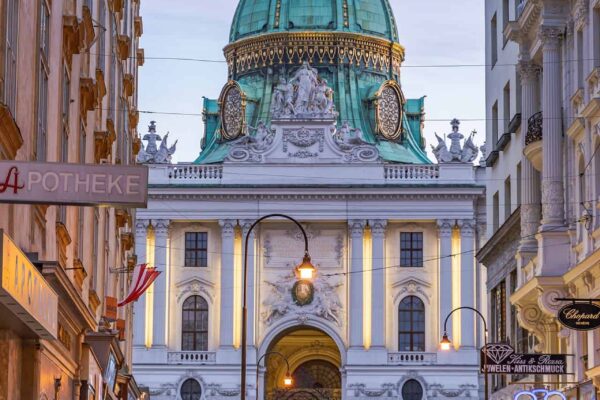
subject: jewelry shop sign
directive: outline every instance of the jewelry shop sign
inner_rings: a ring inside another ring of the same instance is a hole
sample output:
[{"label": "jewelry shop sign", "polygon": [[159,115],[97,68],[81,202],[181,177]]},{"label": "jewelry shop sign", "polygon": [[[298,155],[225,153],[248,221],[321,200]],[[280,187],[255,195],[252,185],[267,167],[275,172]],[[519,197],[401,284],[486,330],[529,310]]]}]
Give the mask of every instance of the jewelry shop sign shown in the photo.
[{"label": "jewelry shop sign", "polygon": [[590,302],[591,303],[579,303],[567,304],[560,309],[557,316],[560,323],[570,329],[582,331],[592,330],[600,327],[600,306],[597,305]]},{"label": "jewelry shop sign", "polygon": [[481,359],[481,372],[492,374],[533,374],[556,375],[567,374],[567,364],[566,359],[567,355],[561,354],[517,354],[511,345],[500,343],[492,343],[483,348],[480,355]]},{"label": "jewelry shop sign", "polygon": [[0,162],[0,202],[13,203],[27,203],[85,205],[91,206],[98,205],[133,207],[147,207],[147,197],[148,169],[144,166],[100,165],[92,164],[54,163],[25,162],[21,161],[6,160]]}]

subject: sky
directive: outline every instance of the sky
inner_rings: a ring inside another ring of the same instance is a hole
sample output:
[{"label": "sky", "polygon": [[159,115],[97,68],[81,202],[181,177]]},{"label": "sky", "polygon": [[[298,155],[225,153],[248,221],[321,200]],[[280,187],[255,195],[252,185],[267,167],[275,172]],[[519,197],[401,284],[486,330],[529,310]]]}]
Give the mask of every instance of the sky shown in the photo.
[{"label": "sky", "polygon": [[[145,51],[145,64],[140,68],[139,97],[140,122],[137,130],[143,136],[150,121],[155,119],[159,135],[170,131],[169,141],[178,140],[177,151],[173,158],[173,162],[191,162],[197,158],[203,133],[202,117],[198,115],[172,115],[167,113],[201,114],[203,97],[216,99],[227,80],[227,70],[222,50],[228,42],[230,26],[238,0],[145,0],[141,2],[144,30],[140,45]],[[406,49],[406,58],[402,68],[402,87],[406,98],[416,98],[426,95],[425,110],[426,114],[425,133],[428,144],[437,143],[434,132],[441,136],[451,131],[450,122],[454,117],[462,120],[461,133],[467,134],[476,129],[475,144],[482,145],[485,135],[484,0],[390,0],[398,26],[400,42]],[[163,58],[189,58],[224,61],[220,62],[205,62],[159,59]]]}]

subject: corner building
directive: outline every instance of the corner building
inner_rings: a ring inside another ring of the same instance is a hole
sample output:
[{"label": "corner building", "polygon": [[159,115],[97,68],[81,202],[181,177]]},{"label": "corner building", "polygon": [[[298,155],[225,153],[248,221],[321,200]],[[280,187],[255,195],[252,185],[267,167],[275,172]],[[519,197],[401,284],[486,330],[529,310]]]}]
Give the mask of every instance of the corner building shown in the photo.
[{"label": "corner building", "polygon": [[[478,379],[478,349],[483,341],[482,326],[472,312],[456,312],[448,323],[448,333],[455,345],[449,353],[437,350],[443,331],[441,324],[452,309],[459,306],[482,307],[477,289],[484,280],[473,253],[478,249],[484,216],[484,188],[479,181],[480,169],[472,164],[478,150],[469,138],[461,145],[458,121],[454,121],[451,147],[440,141],[435,151],[442,163],[433,165],[424,152],[424,99],[405,99],[399,81],[405,49],[399,44],[395,21],[388,0],[241,1],[233,19],[230,42],[224,49],[230,72],[219,99],[204,101],[205,130],[198,160],[178,165],[150,163],[149,205],[136,218],[136,253],[140,262],[147,261],[164,273],[135,305],[134,371],[140,383],[148,387],[153,399],[215,399],[239,397],[243,259],[248,258],[247,391],[248,398],[420,399],[429,398],[479,398],[483,385]],[[306,231],[316,274],[311,283],[298,282],[294,269],[302,260],[304,244],[300,229],[285,219],[269,218],[250,231],[256,218],[279,212],[299,220]],[[156,152],[156,126],[151,124],[145,154]],[[288,364],[294,388],[282,390]]]},{"label": "corner building", "polygon": [[555,300],[559,298],[599,299],[600,293],[598,261],[600,257],[600,214],[598,204],[600,192],[600,79],[600,0],[559,1],[547,0],[486,0],[486,69],[487,142],[490,151],[487,159],[488,239],[477,257],[487,270],[490,313],[491,341],[502,341],[505,337],[520,353],[571,354],[567,359],[569,375],[557,376],[504,375],[493,378],[491,399],[512,399],[519,390],[545,387],[562,392],[567,399],[587,400],[597,398],[600,387],[600,330],[578,331],[566,328],[557,319],[559,311],[567,303]]},{"label": "corner building", "polygon": [[[0,400],[86,399],[140,399],[144,396],[131,373],[132,305],[116,309],[116,299],[122,299],[129,289],[128,272],[135,264],[132,226],[135,219],[133,210],[114,207],[83,207],[62,205],[1,203],[0,212]],[[132,164],[141,143],[137,137],[137,71],[143,60],[143,49],[137,48],[143,28],[139,0],[0,0],[0,160],[81,164]],[[12,192],[3,184],[11,182],[2,173],[0,189]]]}]

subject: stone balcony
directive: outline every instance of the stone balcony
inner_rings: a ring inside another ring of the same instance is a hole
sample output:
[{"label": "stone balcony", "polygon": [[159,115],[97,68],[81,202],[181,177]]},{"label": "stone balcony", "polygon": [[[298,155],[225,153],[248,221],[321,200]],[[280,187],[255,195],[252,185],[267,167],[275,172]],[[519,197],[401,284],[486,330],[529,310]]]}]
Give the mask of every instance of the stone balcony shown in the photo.
[{"label": "stone balcony", "polygon": [[388,365],[433,365],[437,363],[437,353],[415,352],[397,352],[395,353],[388,353]]},{"label": "stone balcony", "polygon": [[542,112],[538,112],[529,118],[528,123],[528,128],[525,139],[525,147],[523,151],[525,156],[528,158],[536,170],[541,171],[543,158],[542,143],[543,136],[542,121],[543,116]]},{"label": "stone balcony", "polygon": [[167,355],[167,364],[203,365],[210,364],[216,364],[216,352],[200,351],[180,351],[178,352],[169,352]]},{"label": "stone balcony", "polygon": [[232,185],[264,185],[266,181],[270,185],[341,185],[345,184],[360,185],[445,185],[472,185],[476,184],[473,164],[467,163],[457,163],[421,165],[408,165],[379,163],[363,164],[328,164],[324,165],[262,164],[225,163],[216,165],[199,164],[150,165],[150,186],[209,186]]}]

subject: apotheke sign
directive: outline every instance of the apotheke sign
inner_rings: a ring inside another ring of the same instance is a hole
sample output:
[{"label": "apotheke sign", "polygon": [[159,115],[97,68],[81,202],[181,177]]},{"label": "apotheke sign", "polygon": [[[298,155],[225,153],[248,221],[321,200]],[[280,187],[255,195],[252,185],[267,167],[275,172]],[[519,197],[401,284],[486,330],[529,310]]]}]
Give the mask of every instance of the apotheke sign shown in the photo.
[{"label": "apotheke sign", "polygon": [[570,329],[584,331],[592,330],[600,327],[600,306],[590,303],[574,303],[563,306],[558,312],[557,316],[562,325]]},{"label": "apotheke sign", "polygon": [[144,166],[131,166],[109,165],[54,163],[23,162],[7,160],[0,162],[0,202],[17,203],[63,204],[80,205],[105,205],[135,207],[147,207],[147,197],[148,169]]}]

